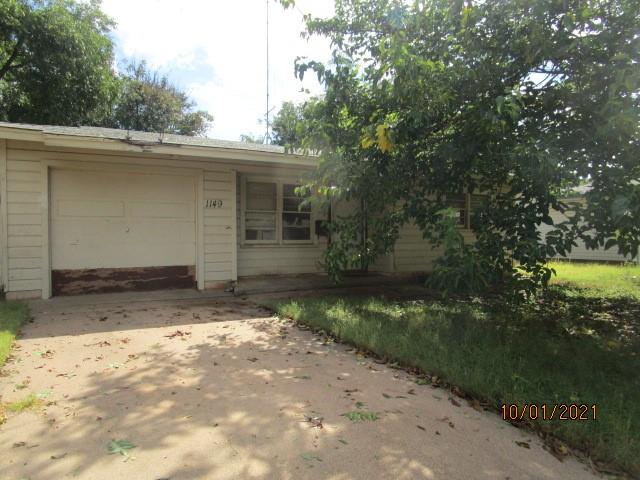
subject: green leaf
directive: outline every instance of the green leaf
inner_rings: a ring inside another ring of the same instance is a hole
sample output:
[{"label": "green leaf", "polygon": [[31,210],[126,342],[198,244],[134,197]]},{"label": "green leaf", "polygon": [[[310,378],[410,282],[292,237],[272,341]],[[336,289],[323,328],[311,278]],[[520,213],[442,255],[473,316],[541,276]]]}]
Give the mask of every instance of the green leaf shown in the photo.
[{"label": "green leaf", "polygon": [[312,461],[314,460],[320,462],[323,460],[320,457],[315,454],[311,452],[306,452],[300,455],[303,460],[308,461]]},{"label": "green leaf", "polygon": [[109,454],[120,454],[124,456],[128,456],[129,455],[128,451],[136,447],[136,446],[127,440],[112,440],[108,443],[107,447]]},{"label": "green leaf", "polygon": [[347,412],[341,415],[349,419],[351,421],[355,423],[370,421],[376,421],[380,418],[376,412],[359,410]]}]

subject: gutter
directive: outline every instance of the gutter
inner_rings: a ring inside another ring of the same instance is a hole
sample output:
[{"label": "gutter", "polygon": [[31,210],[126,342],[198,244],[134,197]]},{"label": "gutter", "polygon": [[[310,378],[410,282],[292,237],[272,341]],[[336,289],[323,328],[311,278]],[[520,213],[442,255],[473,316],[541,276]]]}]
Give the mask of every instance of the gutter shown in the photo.
[{"label": "gutter", "polygon": [[317,168],[317,159],[309,156],[238,148],[189,145],[179,143],[138,141],[131,139],[119,139],[93,136],[71,135],[60,133],[47,132],[34,127],[24,126],[9,127],[0,125],[0,138],[12,140],[38,142],[50,147],[102,150],[116,153],[120,152],[152,154],[178,156],[204,160],[231,160],[294,166],[312,168]]}]

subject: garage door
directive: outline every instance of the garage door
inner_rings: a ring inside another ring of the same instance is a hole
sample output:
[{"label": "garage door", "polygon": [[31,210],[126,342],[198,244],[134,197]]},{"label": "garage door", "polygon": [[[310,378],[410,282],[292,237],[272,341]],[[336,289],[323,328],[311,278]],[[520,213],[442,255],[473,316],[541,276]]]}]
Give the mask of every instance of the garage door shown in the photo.
[{"label": "garage door", "polygon": [[52,279],[52,293],[56,295],[134,290],[149,290],[165,288],[195,288],[196,240],[195,178],[191,176],[61,170],[53,169],[50,176],[50,232]]}]

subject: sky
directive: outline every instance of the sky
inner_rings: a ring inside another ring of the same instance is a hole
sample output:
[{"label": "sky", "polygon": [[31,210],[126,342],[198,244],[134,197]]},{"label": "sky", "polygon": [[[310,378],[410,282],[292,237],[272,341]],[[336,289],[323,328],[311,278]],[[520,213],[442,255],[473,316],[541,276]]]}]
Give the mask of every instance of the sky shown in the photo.
[{"label": "sky", "polygon": [[[103,0],[103,10],[116,21],[117,25],[113,33],[116,46],[116,60],[121,68],[128,59],[145,60],[151,67],[166,75],[195,101],[198,109],[206,110],[215,117],[208,137],[238,141],[241,134],[263,135],[265,131],[264,118],[266,110],[266,0]],[[313,74],[305,76],[304,83],[294,77],[294,62],[298,55],[326,62],[330,55],[330,44],[325,38],[313,37],[307,41],[299,35],[304,29],[302,14],[309,13],[323,18],[333,14],[333,0],[296,0],[296,7],[286,10],[273,0],[269,0],[269,51],[270,107],[276,112],[283,101],[301,101],[309,95],[300,91],[303,87],[312,94],[319,94],[322,90]]]}]

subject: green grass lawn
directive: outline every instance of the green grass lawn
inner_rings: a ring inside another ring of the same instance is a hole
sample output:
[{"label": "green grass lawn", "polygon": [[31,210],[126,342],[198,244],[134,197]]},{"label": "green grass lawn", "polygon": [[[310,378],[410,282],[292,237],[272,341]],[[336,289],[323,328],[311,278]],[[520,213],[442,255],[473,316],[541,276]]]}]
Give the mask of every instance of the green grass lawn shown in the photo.
[{"label": "green grass lawn", "polygon": [[0,368],[3,366],[8,356],[13,342],[21,325],[24,323],[28,315],[28,309],[25,303],[19,302],[10,302],[2,301],[0,304]]},{"label": "green grass lawn", "polygon": [[553,262],[549,265],[556,270],[557,274],[552,280],[551,284],[566,284],[584,289],[584,294],[588,296],[629,297],[640,301],[640,265],[615,265],[557,262]]},{"label": "green grass lawn", "polygon": [[577,403],[597,406],[597,420],[569,421],[537,421],[534,426],[589,454],[594,461],[618,466],[633,474],[640,474],[640,343],[639,338],[640,302],[635,291],[637,268],[593,267],[563,264],[558,266],[559,282],[572,282],[572,286],[555,285],[545,296],[524,306],[508,304],[499,299],[438,300],[431,298],[397,301],[375,297],[340,297],[306,298],[277,302],[272,305],[280,314],[330,333],[337,338],[373,352],[385,358],[439,377],[471,396],[486,402],[497,411],[501,404],[544,404]]}]

